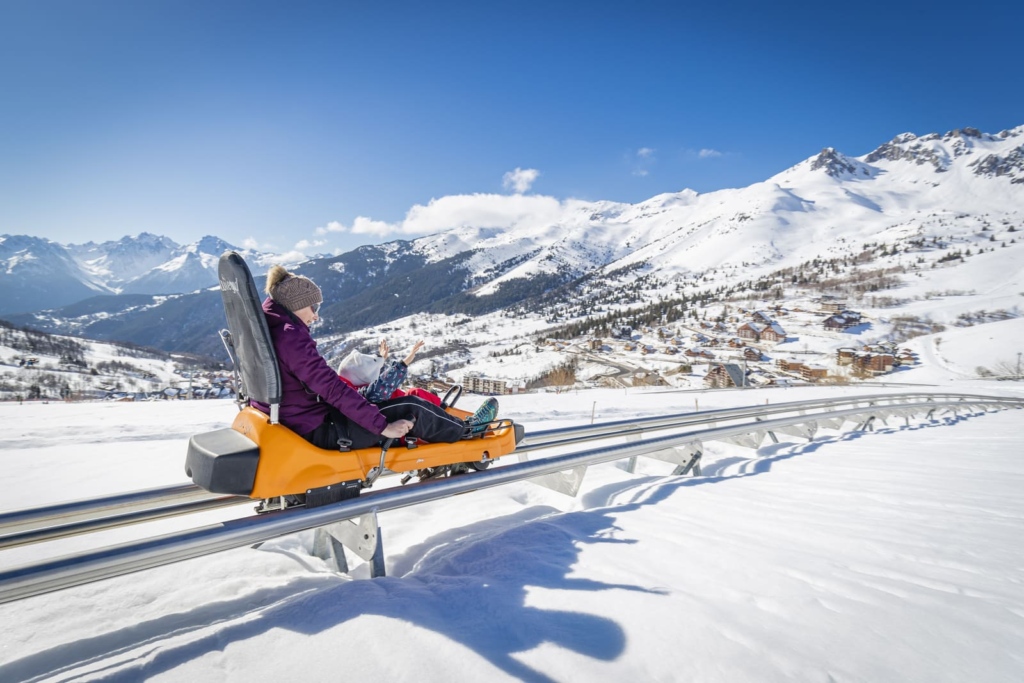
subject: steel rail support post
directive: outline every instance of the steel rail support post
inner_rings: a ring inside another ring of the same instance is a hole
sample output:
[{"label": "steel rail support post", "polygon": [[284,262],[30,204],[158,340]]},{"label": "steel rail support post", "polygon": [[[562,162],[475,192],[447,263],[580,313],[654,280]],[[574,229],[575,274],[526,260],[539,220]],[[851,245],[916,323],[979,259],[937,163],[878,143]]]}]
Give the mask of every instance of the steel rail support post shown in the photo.
[{"label": "steel rail support post", "polygon": [[[626,471],[635,475],[636,471],[638,456],[633,456],[628,459]],[[626,443],[633,443],[642,440],[643,432],[637,432],[628,435],[626,438]]]},{"label": "steel rail support post", "polygon": [[[767,433],[770,438],[774,444],[778,444],[779,440],[774,432],[768,429]],[[759,417],[755,420],[759,422],[764,421],[764,417]]]},{"label": "steel rail support post", "polygon": [[385,577],[386,573],[384,560],[382,534],[378,521],[376,508],[355,520],[342,520],[315,529],[313,554],[329,563],[338,573],[349,573],[349,568],[345,557],[344,548],[348,548],[359,557],[370,564],[371,578]]}]

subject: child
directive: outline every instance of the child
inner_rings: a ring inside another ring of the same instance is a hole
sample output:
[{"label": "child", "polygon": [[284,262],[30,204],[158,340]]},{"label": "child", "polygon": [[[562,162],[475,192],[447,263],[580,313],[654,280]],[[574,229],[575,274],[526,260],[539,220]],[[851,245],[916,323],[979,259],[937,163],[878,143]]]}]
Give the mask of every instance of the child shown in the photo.
[{"label": "child", "polygon": [[439,406],[442,399],[432,392],[417,388],[412,389],[407,392],[397,389],[407,377],[408,367],[424,344],[422,339],[416,342],[407,356],[401,360],[395,359],[388,361],[390,349],[386,339],[380,339],[377,356],[353,351],[344,358],[339,365],[338,372],[340,379],[351,386],[372,403],[378,403],[387,399],[410,395],[417,396]]}]

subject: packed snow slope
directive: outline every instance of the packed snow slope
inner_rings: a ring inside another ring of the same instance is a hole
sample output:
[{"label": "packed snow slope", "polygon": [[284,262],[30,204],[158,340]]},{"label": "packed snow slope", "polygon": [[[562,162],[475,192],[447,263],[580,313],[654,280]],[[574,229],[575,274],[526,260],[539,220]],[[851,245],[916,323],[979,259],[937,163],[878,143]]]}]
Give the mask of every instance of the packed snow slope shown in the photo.
[{"label": "packed snow slope", "polygon": [[[1024,679],[1024,545],[1024,476],[1022,412],[1014,411],[880,425],[872,434],[821,430],[814,442],[784,441],[754,450],[708,442],[702,477],[674,477],[668,464],[643,460],[634,475],[620,463],[591,468],[576,500],[524,482],[380,515],[389,576],[369,581],[367,565],[355,564],[352,576],[338,575],[310,554],[312,532],[281,538],[256,549],[240,549],[0,606],[0,681],[248,681],[252,680],[503,681],[1018,681]],[[184,450],[189,433],[226,426],[236,410],[227,400],[163,403],[0,404],[0,453],[7,510],[182,482]],[[817,387],[699,392],[600,390],[502,397],[502,413],[534,430],[644,415],[879,391],[922,390],[918,387]],[[151,529],[133,528],[0,552],[2,568],[176,528],[183,522],[169,519]],[[1019,383],[970,380],[929,369],[935,390],[1023,396]],[[969,362],[951,337],[937,348],[951,368]],[[250,512],[245,507],[203,515],[205,522]]]}]

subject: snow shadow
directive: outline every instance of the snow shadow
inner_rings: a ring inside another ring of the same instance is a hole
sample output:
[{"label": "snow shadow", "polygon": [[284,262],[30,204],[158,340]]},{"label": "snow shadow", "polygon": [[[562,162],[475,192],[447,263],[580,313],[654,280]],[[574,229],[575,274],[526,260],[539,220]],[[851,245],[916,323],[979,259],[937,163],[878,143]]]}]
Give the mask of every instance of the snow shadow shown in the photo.
[{"label": "snow shadow", "polygon": [[[538,588],[562,591],[624,590],[658,594],[657,590],[626,584],[609,583],[570,576],[583,548],[596,543],[631,544],[632,540],[617,538],[613,516],[623,513],[623,507],[563,514],[550,508],[530,509],[461,528],[449,528],[390,560],[389,577],[372,580],[353,580],[328,572],[293,580],[283,586],[173,614],[58,647],[0,666],[0,680],[73,679],[88,669],[91,678],[112,682],[145,680],[276,628],[308,635],[319,634],[366,615],[383,616],[443,635],[521,681],[547,683],[552,679],[514,656],[548,643],[602,661],[614,660],[625,651],[626,638],[623,629],[612,619],[577,611],[543,609],[526,605],[529,590]],[[381,642],[379,651],[369,650],[363,637],[356,652],[352,639],[338,638],[337,660],[387,658],[395,644],[392,638]]]},{"label": "snow shadow", "polygon": [[[145,680],[277,628],[305,635],[318,635],[366,615],[383,616],[440,634],[515,678],[532,683],[549,683],[553,679],[515,657],[547,643],[597,660],[612,661],[625,652],[626,634],[619,624],[605,617],[581,612],[538,608],[526,604],[529,590],[582,591],[626,590],[659,595],[659,589],[572,577],[584,547],[599,544],[634,544],[635,540],[619,538],[615,518],[648,505],[655,505],[681,490],[767,473],[775,462],[811,453],[826,444],[872,436],[872,432],[850,432],[802,444],[784,443],[761,447],[752,459],[735,458],[708,464],[702,477],[645,477],[607,484],[582,496],[583,510],[566,513],[535,505],[512,514],[442,531],[388,560],[390,577],[356,581],[327,572],[296,578],[281,586],[171,614],[43,651],[0,666],[0,680],[76,679],[87,669],[91,679],[125,683]],[[395,643],[391,638],[367,647],[367,639],[337,638],[338,677],[342,676],[345,662],[388,657]],[[967,418],[963,415],[907,426],[878,428],[878,432],[916,430],[950,425]]]},{"label": "snow shadow", "polygon": [[[828,436],[817,436],[813,441],[795,444],[789,441],[761,446],[752,457],[732,456],[703,464],[703,477],[719,480],[766,473],[770,471],[773,465],[788,459],[812,453],[828,444],[854,440],[879,434],[914,431],[939,427],[949,426],[981,413],[973,413],[969,415],[945,416],[930,421],[907,425],[887,425],[877,421],[874,431],[854,431]],[[783,436],[784,439],[795,438]],[[890,418],[896,420],[901,418]]]},{"label": "snow shadow", "polygon": [[[8,663],[0,664],[0,681],[15,681],[26,683],[43,678],[61,680],[74,680],[80,677],[83,666],[94,672],[103,672],[102,662],[113,659],[118,667],[132,651],[159,647],[161,642],[176,635],[207,629],[235,616],[253,612],[255,606],[273,605],[330,584],[332,576],[323,575],[303,578],[277,587],[262,589],[232,600],[212,602],[186,612],[169,614],[119,630],[57,646]],[[134,680],[143,680],[143,675],[136,667]]]}]

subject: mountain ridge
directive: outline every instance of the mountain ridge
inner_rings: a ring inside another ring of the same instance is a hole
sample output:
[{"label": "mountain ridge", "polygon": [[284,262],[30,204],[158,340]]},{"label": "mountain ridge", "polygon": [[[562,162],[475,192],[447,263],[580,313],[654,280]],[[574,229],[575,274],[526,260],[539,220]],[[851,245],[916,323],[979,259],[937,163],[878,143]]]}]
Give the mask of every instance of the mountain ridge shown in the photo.
[{"label": "mountain ridge", "polygon": [[[830,147],[757,184],[701,194],[690,190],[660,194],[636,204],[540,198],[537,213],[521,216],[511,227],[462,225],[420,238],[364,246],[341,255],[311,259],[292,268],[314,279],[325,291],[322,332],[337,335],[418,313],[483,314],[504,309],[526,311],[558,301],[611,300],[616,288],[635,290],[649,275],[689,293],[726,282],[755,281],[782,270],[829,259],[854,259],[871,244],[890,244],[893,250],[910,250],[912,243],[950,235],[969,240],[994,226],[1024,228],[1024,170],[1024,125],[992,135],[970,128],[920,136],[904,132],[861,157],[850,157]],[[203,291],[121,308],[117,314],[93,321],[58,309],[13,317],[15,322],[53,331],[75,330],[113,340],[146,328],[145,341],[126,339],[168,350],[196,350],[180,331],[214,335],[214,317],[188,313],[190,306],[210,305]],[[204,260],[196,250],[178,256],[183,263],[173,273]],[[249,262],[255,273],[262,263],[254,256]],[[149,327],[168,326],[163,336]]]},{"label": "mountain ridge", "polygon": [[100,243],[92,242],[64,245],[48,239],[22,235],[0,235],[0,290],[6,295],[0,299],[0,315],[10,315],[71,305],[97,294],[117,295],[128,294],[170,295],[190,292],[213,286],[217,283],[217,260],[226,249],[239,251],[251,260],[262,263],[269,255],[251,250],[241,250],[215,236],[206,236],[190,244],[181,245],[166,237],[143,232],[136,235]]}]

